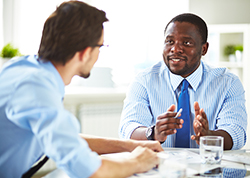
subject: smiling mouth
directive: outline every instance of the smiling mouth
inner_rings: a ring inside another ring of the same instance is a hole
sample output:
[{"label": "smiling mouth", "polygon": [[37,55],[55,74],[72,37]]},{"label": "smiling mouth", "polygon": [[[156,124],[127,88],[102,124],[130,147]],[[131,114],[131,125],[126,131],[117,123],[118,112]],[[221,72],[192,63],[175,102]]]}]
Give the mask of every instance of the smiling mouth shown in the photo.
[{"label": "smiling mouth", "polygon": [[168,56],[167,58],[170,62],[170,60],[174,62],[186,61],[187,60],[186,57],[172,56]]},{"label": "smiling mouth", "polygon": [[169,59],[175,62],[178,62],[182,59]]}]

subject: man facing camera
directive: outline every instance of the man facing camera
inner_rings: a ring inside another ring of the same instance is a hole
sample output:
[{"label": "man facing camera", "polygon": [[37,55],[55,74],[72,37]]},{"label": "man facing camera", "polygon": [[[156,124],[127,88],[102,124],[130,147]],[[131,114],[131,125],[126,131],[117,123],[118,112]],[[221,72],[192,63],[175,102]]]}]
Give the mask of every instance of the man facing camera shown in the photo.
[{"label": "man facing camera", "polygon": [[121,138],[130,138],[140,140],[158,140],[164,147],[197,148],[199,145],[199,138],[202,136],[211,135],[224,137],[224,149],[240,149],[245,145],[246,141],[247,113],[246,115],[244,90],[239,78],[225,68],[214,68],[204,63],[201,59],[207,52],[209,45],[207,41],[208,32],[206,23],[199,16],[189,13],[184,13],[173,18],[167,25],[164,32],[164,38],[163,60],[155,65],[138,74],[131,84],[126,97],[122,114],[119,133]]},{"label": "man facing camera", "polygon": [[[45,160],[49,158],[55,161],[57,167],[63,170],[72,178],[87,177],[127,177],[133,174],[147,171],[159,164],[159,160],[155,151],[164,151],[158,141],[153,142],[99,138],[83,135],[79,135],[80,126],[76,118],[70,113],[64,109],[62,101],[64,96],[64,87],[69,84],[73,76],[77,75],[86,78],[90,75],[91,70],[98,58],[99,52],[99,48],[103,46],[103,23],[108,21],[104,12],[99,10],[80,1],[71,1],[63,3],[55,10],[45,22],[41,41],[38,56],[26,56],[11,60],[1,69],[0,78],[0,160],[0,177],[16,178],[17,177],[31,177],[37,167],[37,165],[30,169],[45,153]],[[129,158],[115,160],[110,158],[100,157],[98,154],[119,152],[126,151],[132,152]]]}]

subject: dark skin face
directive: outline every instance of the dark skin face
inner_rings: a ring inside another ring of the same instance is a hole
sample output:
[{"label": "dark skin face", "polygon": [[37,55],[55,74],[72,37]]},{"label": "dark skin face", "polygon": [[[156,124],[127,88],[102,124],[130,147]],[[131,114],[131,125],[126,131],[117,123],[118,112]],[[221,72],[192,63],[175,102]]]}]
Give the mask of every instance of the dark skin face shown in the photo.
[{"label": "dark skin face", "polygon": [[201,56],[206,54],[208,47],[208,43],[202,44],[201,36],[196,26],[190,23],[186,22],[174,22],[170,23],[165,33],[165,38],[163,54],[164,61],[167,66],[171,72],[175,74],[180,75],[185,78],[194,72],[198,67],[200,63]]}]

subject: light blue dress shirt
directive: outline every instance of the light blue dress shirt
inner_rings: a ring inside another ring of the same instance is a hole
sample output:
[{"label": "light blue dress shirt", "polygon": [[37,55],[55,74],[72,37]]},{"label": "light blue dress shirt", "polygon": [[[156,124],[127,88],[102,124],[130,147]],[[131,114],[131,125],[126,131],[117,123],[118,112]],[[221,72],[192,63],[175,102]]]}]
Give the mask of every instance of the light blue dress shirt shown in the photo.
[{"label": "light blue dress shirt", "polygon": [[58,167],[65,171],[71,178],[88,177],[96,171],[101,166],[101,161],[97,153],[91,151],[86,141],[79,136],[80,127],[78,121],[71,113],[64,109],[62,101],[64,94],[64,84],[60,75],[51,62],[45,62],[38,60],[36,56],[27,56],[10,60],[2,69],[0,76],[0,167],[0,177],[17,178],[27,171],[44,153],[50,158],[54,160]]},{"label": "light blue dress shirt", "polygon": [[[196,100],[201,108],[203,108],[207,116],[210,130],[217,130],[219,129],[227,131],[231,136],[233,140],[233,145],[232,149],[240,149],[245,145],[246,139],[247,117],[245,105],[245,92],[241,83],[238,77],[231,73],[225,68],[213,68],[209,66],[202,61],[200,65],[196,71],[186,78],[190,85],[188,90],[190,98],[190,107],[191,111],[190,126],[191,135],[195,134],[193,129],[194,111],[194,103]],[[155,124],[157,117],[161,114],[166,112],[169,107],[173,104],[177,105],[178,97],[180,92],[180,88],[179,86],[183,79],[181,76],[171,73],[165,63],[163,61],[139,73],[129,87],[125,101],[119,128],[119,132],[120,138],[124,138],[129,139],[133,131],[137,128],[143,126],[148,127]],[[168,136],[166,141],[161,145],[165,147],[174,147],[175,143],[175,134]],[[196,142],[190,139],[190,148],[197,148],[198,146]]]}]

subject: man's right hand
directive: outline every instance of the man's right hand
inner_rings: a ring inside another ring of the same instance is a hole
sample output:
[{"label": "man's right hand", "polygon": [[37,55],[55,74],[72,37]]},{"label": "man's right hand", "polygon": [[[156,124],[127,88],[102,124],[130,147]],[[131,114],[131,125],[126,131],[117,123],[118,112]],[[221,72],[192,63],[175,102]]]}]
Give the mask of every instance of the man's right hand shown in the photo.
[{"label": "man's right hand", "polygon": [[131,152],[131,156],[128,158],[134,160],[136,164],[133,165],[138,166],[136,169],[137,174],[138,173],[141,173],[149,170],[158,165],[160,160],[159,159],[156,152],[155,152],[148,148],[144,147],[138,146]]},{"label": "man's right hand", "polygon": [[182,124],[184,123],[183,119],[178,119],[173,117],[175,117],[177,113],[175,111],[174,113],[175,107],[175,105],[171,105],[168,109],[167,112],[162,114],[157,117],[157,119],[155,127],[155,140],[157,140],[161,142],[164,142],[167,138],[168,135],[174,134],[178,131],[175,129],[179,129],[182,128]]},{"label": "man's right hand", "polygon": [[126,158],[114,158],[106,156],[101,156],[100,158],[102,159],[102,163],[98,170],[92,175],[91,174],[91,178],[102,177],[115,177],[113,178],[120,177],[128,177],[136,173],[142,173],[148,171],[153,168],[160,164],[160,160],[158,156],[157,157],[157,152],[155,152],[148,148],[144,147],[138,146],[129,154],[129,156],[126,155]]}]

